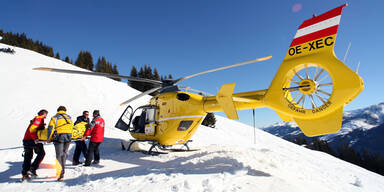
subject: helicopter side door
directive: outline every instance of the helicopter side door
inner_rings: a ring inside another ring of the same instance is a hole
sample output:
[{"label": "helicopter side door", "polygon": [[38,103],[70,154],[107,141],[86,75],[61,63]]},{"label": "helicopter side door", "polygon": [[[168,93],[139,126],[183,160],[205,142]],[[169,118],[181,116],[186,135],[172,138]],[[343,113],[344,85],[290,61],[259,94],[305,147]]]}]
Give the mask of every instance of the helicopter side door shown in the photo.
[{"label": "helicopter side door", "polygon": [[128,106],[123,113],[116,124],[115,127],[121,130],[126,131],[130,129],[131,117],[132,119],[133,112],[133,108],[130,106]]}]

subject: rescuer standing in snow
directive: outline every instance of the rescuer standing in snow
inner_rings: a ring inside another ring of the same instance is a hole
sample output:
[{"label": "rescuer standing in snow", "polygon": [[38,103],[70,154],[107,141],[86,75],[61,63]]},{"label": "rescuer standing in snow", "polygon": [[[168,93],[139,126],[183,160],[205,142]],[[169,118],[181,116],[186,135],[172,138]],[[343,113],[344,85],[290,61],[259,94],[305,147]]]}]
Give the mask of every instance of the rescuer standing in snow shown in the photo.
[{"label": "rescuer standing in snow", "polygon": [[65,167],[65,162],[68,155],[68,149],[71,141],[72,135],[73,124],[70,116],[66,114],[66,109],[64,106],[60,106],[57,110],[57,114],[51,118],[51,120],[49,124],[48,129],[49,140],[53,141],[54,143],[56,154],[56,176],[58,177],[57,181],[62,181],[64,177]]},{"label": "rescuer standing in snow", "polygon": [[99,146],[103,141],[104,137],[104,130],[105,124],[104,119],[100,117],[100,115],[99,110],[94,110],[93,113],[93,119],[88,130],[85,133],[83,138],[87,137],[88,135],[92,135],[91,136],[88,148],[86,160],[84,164],[84,166],[90,166],[93,156],[94,156],[94,160],[92,163],[95,164],[99,164],[100,159]]},{"label": "rescuer standing in snow", "polygon": [[[72,164],[75,165],[81,164],[80,163],[79,159],[82,152],[85,159],[86,157],[87,151],[87,147],[85,143],[84,139],[77,141],[75,141],[76,145],[73,157],[73,158]],[[82,116],[77,117],[76,122],[73,124],[75,125],[79,123],[84,122],[88,124],[89,124],[89,113],[88,111],[84,111]]]},{"label": "rescuer standing in snow", "polygon": [[[49,112],[47,110],[43,109],[38,112],[38,116],[37,116],[32,120],[31,121],[25,133],[23,141],[24,151],[24,159],[22,167],[22,181],[31,179],[29,175],[36,176],[37,176],[36,171],[43,159],[45,155],[43,144],[38,142],[37,130],[43,130],[45,125],[44,120]],[[33,163],[31,165],[31,161],[33,157],[33,153],[34,151],[37,155]]]}]

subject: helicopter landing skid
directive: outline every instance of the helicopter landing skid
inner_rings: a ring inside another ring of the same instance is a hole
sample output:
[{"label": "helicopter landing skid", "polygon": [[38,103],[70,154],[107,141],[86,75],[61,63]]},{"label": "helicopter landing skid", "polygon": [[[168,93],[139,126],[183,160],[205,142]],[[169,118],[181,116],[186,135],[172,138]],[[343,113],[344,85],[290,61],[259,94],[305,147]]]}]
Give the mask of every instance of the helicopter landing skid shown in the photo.
[{"label": "helicopter landing skid", "polygon": [[[188,140],[186,143],[182,144],[182,148],[178,149],[172,149],[171,146],[167,146],[159,144],[157,141],[153,140],[131,140],[127,143],[121,142],[122,150],[133,151],[131,152],[139,151],[144,153],[145,154],[154,155],[163,154],[167,154],[167,152],[161,152],[164,151],[177,152],[184,152],[193,151],[197,151],[197,149],[193,149],[191,150],[188,145],[189,142],[192,142],[192,140]],[[148,151],[140,150],[131,150],[132,147],[135,142],[146,142],[151,144],[151,146],[149,150]],[[159,150],[160,149],[161,150],[163,151],[160,151]]]}]

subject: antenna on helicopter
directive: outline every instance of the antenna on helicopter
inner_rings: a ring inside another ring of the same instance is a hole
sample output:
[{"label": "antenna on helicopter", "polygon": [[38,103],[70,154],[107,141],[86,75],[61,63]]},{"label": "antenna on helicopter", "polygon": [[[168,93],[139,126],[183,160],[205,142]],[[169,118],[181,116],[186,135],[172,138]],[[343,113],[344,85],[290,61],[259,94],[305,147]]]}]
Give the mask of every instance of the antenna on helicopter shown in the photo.
[{"label": "antenna on helicopter", "polygon": [[357,75],[359,70],[360,64],[360,60],[357,65],[356,71]]},{"label": "antenna on helicopter", "polygon": [[351,42],[349,42],[346,52],[344,56],[343,63],[345,63],[347,57],[349,52],[349,50],[351,46]]},{"label": "antenna on helicopter", "polygon": [[253,107],[252,111],[253,115],[253,125],[254,131],[253,129],[254,137],[254,144],[256,144],[256,123],[255,114],[255,110]]}]

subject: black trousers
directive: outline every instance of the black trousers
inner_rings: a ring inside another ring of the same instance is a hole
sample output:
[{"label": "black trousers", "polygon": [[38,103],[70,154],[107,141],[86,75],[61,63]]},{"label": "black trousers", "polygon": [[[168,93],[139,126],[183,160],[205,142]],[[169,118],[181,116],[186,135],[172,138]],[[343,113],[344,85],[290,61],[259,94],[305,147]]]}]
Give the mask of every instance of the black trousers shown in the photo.
[{"label": "black trousers", "polygon": [[87,156],[87,147],[85,141],[76,141],[75,143],[76,145],[73,157],[73,162],[77,162],[78,164],[81,153],[82,153],[85,159]]},{"label": "black trousers", "polygon": [[90,140],[88,149],[87,154],[87,155],[85,163],[87,165],[91,164],[93,156],[95,161],[99,161],[100,159],[100,157],[99,148],[98,148],[101,143],[95,142],[91,142]]},{"label": "black trousers", "polygon": [[[38,168],[40,164],[44,158],[45,154],[45,150],[44,149],[43,144],[39,143],[38,144],[34,144],[34,141],[30,140],[32,141],[23,141],[24,143],[24,159],[22,167],[22,174],[25,175],[26,175],[28,171],[32,169],[34,170],[38,169]],[[31,165],[31,162],[33,157],[33,153],[36,153],[37,155],[35,159]]]}]

